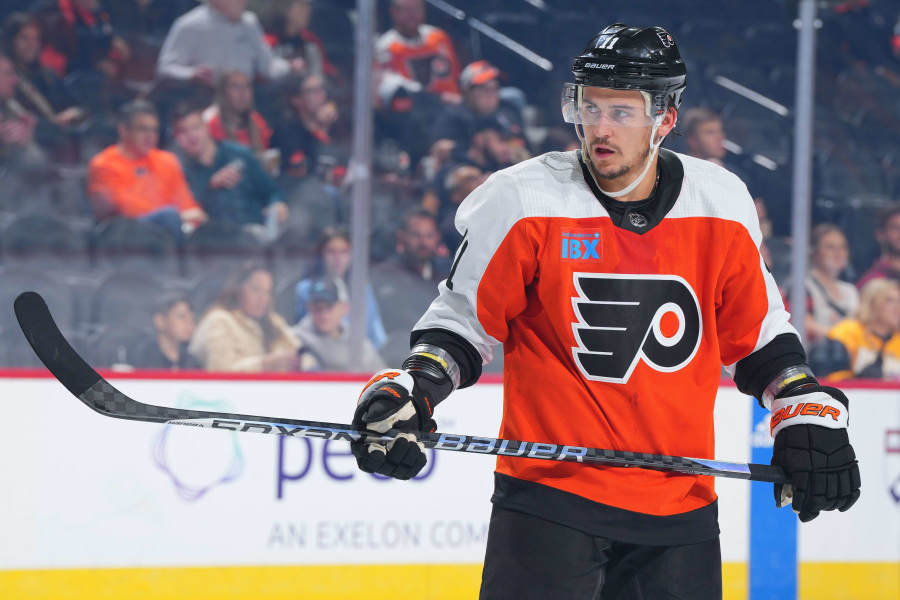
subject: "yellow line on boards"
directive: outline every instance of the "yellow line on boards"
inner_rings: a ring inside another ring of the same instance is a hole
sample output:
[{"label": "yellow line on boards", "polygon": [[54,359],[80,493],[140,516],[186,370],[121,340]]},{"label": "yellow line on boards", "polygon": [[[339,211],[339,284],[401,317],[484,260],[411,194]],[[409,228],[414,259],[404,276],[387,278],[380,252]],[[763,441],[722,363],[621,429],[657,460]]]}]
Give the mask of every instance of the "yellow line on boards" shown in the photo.
[{"label": "yellow line on boards", "polygon": [[900,598],[900,562],[824,563],[801,563],[798,575],[800,592],[799,596],[800,600],[884,600]]},{"label": "yellow line on boards", "polygon": [[[419,600],[461,600],[477,598],[481,572],[481,564],[407,565],[266,566],[244,567],[197,567],[0,570],[0,597],[18,600],[231,600],[274,600],[302,598],[306,600],[351,600],[385,594]],[[886,563],[804,563],[799,567],[800,600],[871,600],[885,598],[900,598],[900,562]],[[747,566],[743,563],[724,563],[723,568],[723,600],[747,600]]]}]

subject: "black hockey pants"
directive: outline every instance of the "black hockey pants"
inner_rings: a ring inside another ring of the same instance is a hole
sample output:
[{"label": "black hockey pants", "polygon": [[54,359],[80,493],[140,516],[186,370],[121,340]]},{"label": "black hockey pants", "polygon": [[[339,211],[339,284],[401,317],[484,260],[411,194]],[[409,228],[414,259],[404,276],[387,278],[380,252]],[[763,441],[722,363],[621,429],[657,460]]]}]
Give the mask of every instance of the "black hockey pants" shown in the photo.
[{"label": "black hockey pants", "polygon": [[494,507],[491,518],[479,600],[721,600],[722,594],[720,546],[718,538],[695,544],[680,546],[654,546],[626,544],[595,536],[530,515]]}]

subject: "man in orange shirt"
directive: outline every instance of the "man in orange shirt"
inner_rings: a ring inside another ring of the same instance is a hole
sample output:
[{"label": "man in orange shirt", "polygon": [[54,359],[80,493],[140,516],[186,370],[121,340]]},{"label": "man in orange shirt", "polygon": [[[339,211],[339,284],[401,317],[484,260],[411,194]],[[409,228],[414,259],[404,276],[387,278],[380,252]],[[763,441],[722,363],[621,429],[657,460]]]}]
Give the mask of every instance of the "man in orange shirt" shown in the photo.
[{"label": "man in orange shirt", "polygon": [[121,110],[118,128],[119,142],[105,149],[89,162],[88,193],[98,219],[103,220],[118,216],[152,222],[180,237],[184,224],[193,227],[207,221],[207,215],[196,203],[189,189],[177,158],[174,154],[156,148],[159,136],[159,120],[153,105],[144,101],[134,101],[126,104]]}]

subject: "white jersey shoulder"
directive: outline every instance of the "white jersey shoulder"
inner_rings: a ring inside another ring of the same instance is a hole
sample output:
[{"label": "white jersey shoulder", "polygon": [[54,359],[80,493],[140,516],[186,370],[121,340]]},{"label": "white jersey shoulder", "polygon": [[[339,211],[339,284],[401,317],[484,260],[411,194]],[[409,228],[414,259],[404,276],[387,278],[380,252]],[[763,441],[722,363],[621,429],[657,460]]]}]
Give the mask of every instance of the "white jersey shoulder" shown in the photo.
[{"label": "white jersey shoulder", "polygon": [[760,243],[762,238],[755,206],[746,185],[738,176],[724,168],[711,162],[675,152],[684,169],[684,178],[679,198],[666,218],[703,217],[716,218],[738,222],[747,230],[756,245]]}]

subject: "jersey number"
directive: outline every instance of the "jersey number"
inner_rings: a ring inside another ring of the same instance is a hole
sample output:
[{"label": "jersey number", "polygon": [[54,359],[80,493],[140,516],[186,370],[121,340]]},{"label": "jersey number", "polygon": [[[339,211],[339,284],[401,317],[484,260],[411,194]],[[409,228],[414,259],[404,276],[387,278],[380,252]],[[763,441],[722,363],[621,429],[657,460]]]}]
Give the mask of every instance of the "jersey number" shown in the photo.
[{"label": "jersey number", "polygon": [[446,282],[447,289],[453,290],[453,284],[452,280],[462,257],[468,246],[467,236],[469,235],[467,230],[462,239],[455,256]]}]

